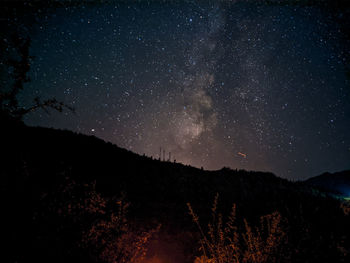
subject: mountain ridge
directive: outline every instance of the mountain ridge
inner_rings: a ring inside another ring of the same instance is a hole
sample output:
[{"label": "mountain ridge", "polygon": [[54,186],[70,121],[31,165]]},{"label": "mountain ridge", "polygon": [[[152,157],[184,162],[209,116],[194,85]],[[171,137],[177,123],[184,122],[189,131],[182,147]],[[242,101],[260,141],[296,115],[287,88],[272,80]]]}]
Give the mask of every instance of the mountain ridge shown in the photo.
[{"label": "mountain ridge", "polygon": [[350,195],[350,170],[345,170],[333,173],[326,172],[320,175],[313,177],[310,178],[304,181],[305,183],[306,184],[320,189],[321,190],[326,191],[345,197],[349,197]]},{"label": "mountain ridge", "polygon": [[[6,238],[13,241],[15,250],[18,242],[23,239],[23,246],[38,238],[35,233],[41,233],[44,237],[37,247],[30,246],[26,252],[36,259],[40,254],[40,262],[45,262],[52,257],[52,247],[43,253],[41,247],[61,231],[54,228],[47,229],[47,213],[59,229],[66,228],[46,209],[68,202],[67,197],[62,196],[61,189],[67,188],[67,181],[83,189],[86,185],[92,188],[101,197],[113,200],[124,194],[130,204],[129,215],[132,220],[142,225],[162,224],[163,236],[180,236],[177,241],[184,250],[191,248],[188,254],[192,256],[196,249],[193,231],[193,223],[186,204],[190,203],[204,223],[210,219],[210,208],[215,196],[219,193],[219,209],[224,214],[229,213],[233,204],[237,204],[238,217],[242,223],[243,217],[251,222],[258,222],[260,217],[277,211],[288,220],[291,235],[289,241],[292,247],[303,251],[294,255],[292,262],[304,262],[312,255],[317,255],[310,262],[319,262],[324,259],[331,260],[336,254],[337,241],[343,234],[346,219],[340,207],[339,201],[324,195],[315,194],[311,187],[303,183],[295,183],[266,172],[257,172],[224,168],[214,171],[209,171],[177,163],[162,161],[137,154],[92,136],[77,134],[70,131],[47,128],[9,125],[2,129],[1,143],[2,149],[6,154],[0,167],[3,180],[1,184],[2,204],[4,208],[6,225],[15,227],[22,224],[21,228]],[[63,243],[57,253],[64,255],[66,262],[76,262],[80,252],[76,250],[73,257],[66,252],[67,244],[71,244],[78,234],[71,230],[73,234],[61,237]],[[79,191],[69,198],[83,198],[87,193]],[[305,223],[308,227],[308,238],[302,241]],[[32,226],[33,217],[40,222]],[[28,234],[27,229],[36,229]],[[330,240],[326,245],[323,240]],[[192,260],[183,260],[187,263]]]}]

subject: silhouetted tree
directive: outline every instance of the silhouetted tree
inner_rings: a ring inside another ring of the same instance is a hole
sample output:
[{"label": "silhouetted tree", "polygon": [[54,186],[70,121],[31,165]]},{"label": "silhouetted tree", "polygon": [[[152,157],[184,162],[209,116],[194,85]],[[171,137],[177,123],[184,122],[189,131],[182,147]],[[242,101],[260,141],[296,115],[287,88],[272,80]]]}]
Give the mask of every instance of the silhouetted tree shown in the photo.
[{"label": "silhouetted tree", "polygon": [[43,109],[48,113],[49,108],[62,112],[65,108],[71,111],[75,111],[73,108],[53,98],[42,101],[39,97],[34,98],[34,103],[28,107],[21,106],[17,99],[18,93],[24,89],[24,84],[30,81],[30,79],[27,75],[30,69],[30,65],[33,57],[29,55],[30,38],[28,37],[23,38],[16,35],[13,35],[10,40],[6,40],[7,45],[1,45],[3,55],[1,59],[1,64],[7,68],[7,72],[5,74],[9,78],[5,83],[9,85],[6,88],[4,83],[2,88],[1,86],[0,97],[0,116],[1,120],[8,119],[21,120],[25,114],[32,112],[38,109]]}]

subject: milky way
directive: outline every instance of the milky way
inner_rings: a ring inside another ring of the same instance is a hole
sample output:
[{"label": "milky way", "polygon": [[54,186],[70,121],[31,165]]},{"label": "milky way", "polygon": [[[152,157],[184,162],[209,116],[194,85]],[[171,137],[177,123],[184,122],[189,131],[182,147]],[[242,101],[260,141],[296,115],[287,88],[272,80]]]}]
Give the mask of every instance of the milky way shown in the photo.
[{"label": "milky way", "polygon": [[35,57],[32,63],[30,75],[32,80],[21,95],[21,103],[28,104],[36,96],[48,98],[53,96],[75,107],[77,113],[53,114],[48,116],[42,112],[35,112],[25,117],[26,124],[60,128],[96,136],[138,153],[159,158],[159,147],[172,154],[172,160],[208,169],[219,169],[224,166],[241,169],[271,171],[280,176],[294,179],[310,177],[326,171],[350,169],[350,101],[349,80],[346,75],[349,67],[349,39],[345,36],[343,23],[349,11],[340,9],[329,11],[323,6],[285,5],[251,1],[221,1],[209,4],[199,1],[187,1],[181,4],[166,2],[116,3],[111,4],[83,5],[48,10],[43,14],[33,13],[36,22],[21,29],[32,38],[31,52]]}]

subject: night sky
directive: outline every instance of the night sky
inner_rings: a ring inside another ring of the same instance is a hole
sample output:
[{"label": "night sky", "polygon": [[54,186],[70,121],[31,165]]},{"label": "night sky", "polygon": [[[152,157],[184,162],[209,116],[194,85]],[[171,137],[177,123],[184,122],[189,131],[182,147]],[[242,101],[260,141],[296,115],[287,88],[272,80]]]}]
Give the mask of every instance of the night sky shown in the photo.
[{"label": "night sky", "polygon": [[48,98],[54,97],[77,109],[75,114],[67,111],[63,114],[54,112],[48,115],[41,110],[27,115],[23,121],[29,125],[59,128],[96,136],[137,153],[158,158],[160,147],[171,153],[173,160],[205,169],[219,169],[223,166],[240,169],[270,171],[279,176],[291,179],[304,179],[328,171],[333,172],[350,168],[350,80],[347,75],[350,41],[344,35],[344,26],[338,22],[347,14],[339,10],[328,12],[327,7],[258,3],[254,1],[225,1],[206,3],[202,1],[170,2],[143,1],[139,3],[115,3],[103,5],[80,5],[73,7],[57,8],[48,12],[35,14],[35,23],[22,28],[31,38],[30,54],[36,57],[32,63],[30,73],[31,80],[19,96],[22,105],[30,105],[34,97]]}]

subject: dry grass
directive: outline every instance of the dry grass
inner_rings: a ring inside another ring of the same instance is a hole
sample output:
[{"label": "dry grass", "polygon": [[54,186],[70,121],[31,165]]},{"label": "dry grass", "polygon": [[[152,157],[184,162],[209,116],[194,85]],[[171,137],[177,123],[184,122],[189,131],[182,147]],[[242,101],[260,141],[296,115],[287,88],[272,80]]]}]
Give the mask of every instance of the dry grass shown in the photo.
[{"label": "dry grass", "polygon": [[211,210],[212,214],[212,219],[209,223],[207,233],[205,233],[199,221],[198,217],[189,203],[187,204],[191,215],[201,234],[200,245],[202,255],[196,258],[195,263],[241,263],[239,262],[250,263],[281,262],[280,258],[285,256],[282,250],[285,243],[287,236],[285,231],[282,226],[285,221],[278,212],[260,217],[260,225],[253,228],[244,218],[244,227],[240,232],[236,222],[236,205],[233,204],[231,212],[224,224],[222,214],[217,212],[218,200],[218,194],[214,200]]}]

